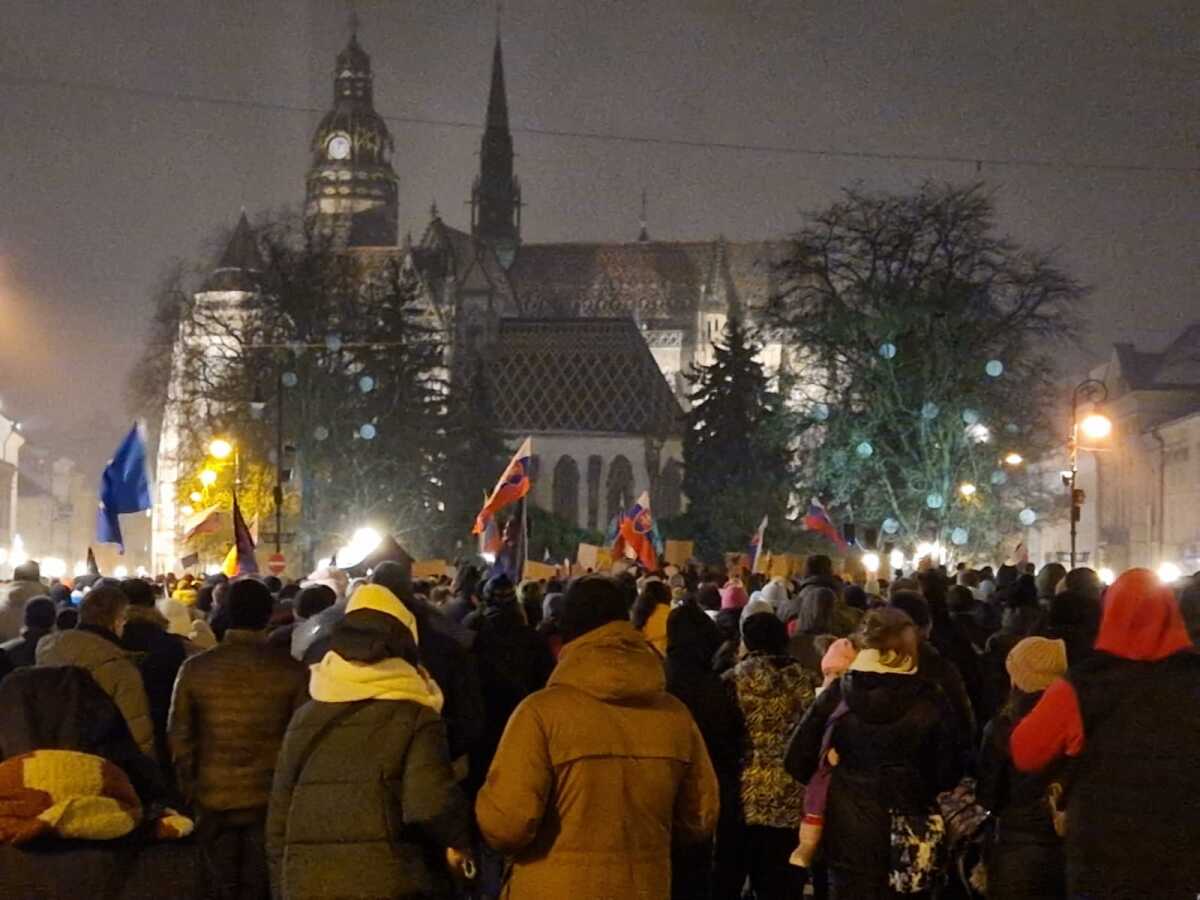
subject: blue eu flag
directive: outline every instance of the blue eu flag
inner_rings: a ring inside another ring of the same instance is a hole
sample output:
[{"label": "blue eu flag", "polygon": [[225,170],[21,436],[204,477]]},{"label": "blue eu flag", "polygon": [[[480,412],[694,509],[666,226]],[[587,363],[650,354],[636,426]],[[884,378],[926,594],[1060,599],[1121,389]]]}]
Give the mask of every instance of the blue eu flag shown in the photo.
[{"label": "blue eu flag", "polygon": [[102,543],[117,543],[123,554],[124,546],[118,516],[150,509],[152,504],[145,439],[139,426],[135,425],[121,443],[103,472],[99,492],[99,507],[97,519],[97,540]]}]

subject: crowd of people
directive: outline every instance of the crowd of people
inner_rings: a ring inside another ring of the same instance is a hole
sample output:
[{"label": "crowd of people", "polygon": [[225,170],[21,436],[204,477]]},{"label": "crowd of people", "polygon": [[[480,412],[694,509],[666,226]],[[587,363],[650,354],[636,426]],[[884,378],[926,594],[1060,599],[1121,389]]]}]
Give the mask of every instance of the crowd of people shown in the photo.
[{"label": "crowd of people", "polygon": [[[1200,579],[1165,586],[1148,570],[1130,569],[1106,587],[1091,569],[1013,565],[949,570],[928,563],[888,579],[839,577],[829,557],[811,556],[802,575],[789,579],[688,567],[516,584],[463,563],[454,582],[413,580],[410,562],[384,562],[361,579],[329,566],[292,585],[272,577],[115,579],[92,576],[48,585],[30,562],[0,592],[0,845],[33,856],[55,842],[121,839],[143,849],[172,838],[193,863],[191,896],[221,898],[507,898],[511,900],[788,900],[792,898],[1190,898],[1200,895],[1200,861],[1188,845],[1200,828],[1200,652]],[[55,813],[29,803],[30,787],[49,777]],[[71,777],[82,759],[104,763],[104,778]]]}]

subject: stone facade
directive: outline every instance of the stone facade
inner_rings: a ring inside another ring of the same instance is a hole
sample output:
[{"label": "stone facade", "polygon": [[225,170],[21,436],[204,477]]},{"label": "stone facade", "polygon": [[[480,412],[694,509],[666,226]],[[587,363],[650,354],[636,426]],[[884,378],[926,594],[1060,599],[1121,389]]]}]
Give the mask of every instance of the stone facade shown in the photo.
[{"label": "stone facade", "polygon": [[[1092,370],[1089,376],[1103,382],[1110,393],[1101,411],[1113,421],[1113,434],[1094,451],[1080,452],[1077,485],[1087,494],[1077,535],[1077,562],[1118,571],[1131,566],[1156,567],[1164,562],[1178,564],[1186,573],[1200,568],[1200,324],[1190,327],[1161,352],[1144,352],[1129,344],[1116,344],[1108,362]],[[1032,559],[1039,563],[1056,559],[1067,560],[1069,552],[1069,498],[1058,473],[1068,466],[1065,450],[1040,465],[1043,478],[1061,493],[1063,516],[1030,530],[1028,538]]]}]

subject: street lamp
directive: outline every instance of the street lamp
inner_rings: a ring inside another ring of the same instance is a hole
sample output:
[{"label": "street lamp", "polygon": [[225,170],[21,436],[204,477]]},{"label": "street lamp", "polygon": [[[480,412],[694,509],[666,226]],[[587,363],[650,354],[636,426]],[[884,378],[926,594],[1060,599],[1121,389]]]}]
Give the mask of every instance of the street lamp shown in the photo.
[{"label": "street lamp", "polygon": [[234,447],[232,443],[222,438],[217,438],[212,441],[209,446],[209,452],[215,459],[223,461],[229,457],[234,451]]},{"label": "street lamp", "polygon": [[1010,466],[1019,466],[1023,461],[1022,455],[1016,452],[1010,452],[1005,456],[1003,461]]},{"label": "street lamp", "polygon": [[1088,415],[1081,423],[1078,419],[1078,407],[1081,400],[1094,404],[1104,403],[1108,396],[1107,385],[1096,379],[1086,379],[1074,387],[1071,400],[1071,422],[1069,448],[1070,463],[1069,478],[1070,504],[1070,566],[1073,570],[1076,565],[1077,530],[1084,498],[1082,491],[1077,489],[1079,438],[1081,430],[1084,437],[1093,440],[1103,440],[1111,434],[1112,423],[1107,417],[1095,412]]},{"label": "street lamp", "polygon": [[960,494],[965,498],[971,498],[977,491],[976,485],[970,482],[965,482],[960,485],[959,490]]},{"label": "street lamp", "polygon": [[216,471],[207,467],[200,474],[199,479],[201,483],[205,488],[210,488],[217,480],[218,476]]},{"label": "street lamp", "polygon": [[878,554],[871,552],[863,554],[862,563],[865,571],[874,576],[878,571],[880,566],[880,558]]}]

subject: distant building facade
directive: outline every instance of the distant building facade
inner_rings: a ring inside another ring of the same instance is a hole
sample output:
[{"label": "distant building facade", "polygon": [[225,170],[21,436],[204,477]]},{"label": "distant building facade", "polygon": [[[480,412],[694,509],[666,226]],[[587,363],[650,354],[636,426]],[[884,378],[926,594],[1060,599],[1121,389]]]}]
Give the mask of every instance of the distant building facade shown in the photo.
[{"label": "distant building facade", "polygon": [[[1113,435],[1094,450],[1080,452],[1078,485],[1087,495],[1077,535],[1077,563],[1119,571],[1128,567],[1172,563],[1189,573],[1200,569],[1200,323],[1187,328],[1160,352],[1146,352],[1129,343],[1115,343],[1110,359],[1088,374],[1106,385],[1109,394],[1102,410],[1113,422]],[[1055,486],[1061,494],[1064,516],[1029,530],[1028,541],[1033,561],[1069,560],[1069,524],[1065,514],[1070,502],[1058,472],[1069,467],[1065,452],[1041,464],[1047,486]]]}]

